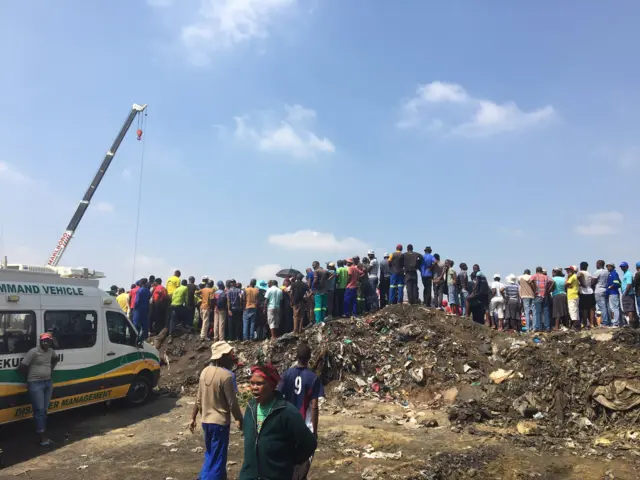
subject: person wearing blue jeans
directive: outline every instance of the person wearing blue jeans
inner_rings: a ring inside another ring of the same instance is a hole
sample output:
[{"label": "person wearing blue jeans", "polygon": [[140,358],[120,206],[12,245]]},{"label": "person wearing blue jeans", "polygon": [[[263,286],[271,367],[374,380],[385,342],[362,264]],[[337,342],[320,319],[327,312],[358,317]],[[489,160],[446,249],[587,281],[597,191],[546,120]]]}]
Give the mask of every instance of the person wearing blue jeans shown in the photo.
[{"label": "person wearing blue jeans", "polygon": [[357,316],[357,288],[345,288],[344,305],[344,310],[343,314],[346,316]]},{"label": "person wearing blue jeans", "polygon": [[44,447],[49,447],[53,444],[46,436],[47,413],[53,392],[52,373],[58,361],[58,358],[53,349],[53,337],[51,333],[44,333],[40,335],[40,342],[39,346],[32,348],[28,352],[18,368],[18,372],[25,376],[27,380],[27,389],[31,401],[36,431],[40,437],[40,445]]},{"label": "person wearing blue jeans", "polygon": [[253,340],[255,333],[255,322],[257,314],[257,308],[246,308],[243,313],[243,340]]},{"label": "person wearing blue jeans", "polygon": [[534,324],[535,320],[535,313],[534,298],[522,298],[523,305],[526,321],[526,328],[529,333],[531,331],[536,328]]},{"label": "person wearing blue jeans", "polygon": [[606,293],[595,293],[596,306],[601,315],[601,326],[611,326],[611,321],[609,316],[608,307],[608,301]]},{"label": "person wearing blue jeans", "polygon": [[534,300],[534,311],[535,319],[534,330],[538,331],[542,330],[543,312],[544,314],[544,330],[549,331],[551,327],[550,320],[550,316],[548,300],[542,297],[536,297]]},{"label": "person wearing blue jeans", "polygon": [[404,291],[404,257],[402,253],[403,248],[402,244],[398,244],[394,253],[389,257],[389,263],[391,270],[389,303],[394,304],[403,303]]}]

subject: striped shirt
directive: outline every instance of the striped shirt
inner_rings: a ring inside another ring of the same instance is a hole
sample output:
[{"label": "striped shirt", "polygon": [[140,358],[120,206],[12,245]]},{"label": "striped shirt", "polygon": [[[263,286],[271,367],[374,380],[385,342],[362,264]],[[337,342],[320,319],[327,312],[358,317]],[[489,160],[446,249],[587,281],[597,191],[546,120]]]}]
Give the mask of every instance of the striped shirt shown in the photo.
[{"label": "striped shirt", "polygon": [[508,284],[505,288],[505,295],[508,300],[512,299],[519,300],[519,286],[516,284]]}]

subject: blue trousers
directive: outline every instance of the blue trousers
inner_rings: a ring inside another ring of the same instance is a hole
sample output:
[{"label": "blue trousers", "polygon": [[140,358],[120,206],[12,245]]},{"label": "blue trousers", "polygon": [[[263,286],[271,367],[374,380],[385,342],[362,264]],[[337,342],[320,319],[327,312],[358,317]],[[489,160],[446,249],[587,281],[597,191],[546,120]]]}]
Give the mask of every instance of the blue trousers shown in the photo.
[{"label": "blue trousers", "polygon": [[228,449],[230,436],[230,426],[226,426],[214,424],[204,423],[202,425],[205,437],[205,452],[203,465],[200,473],[199,480],[227,480],[227,473],[226,469]]},{"label": "blue trousers", "polygon": [[346,288],[344,298],[344,315],[351,316],[357,316],[357,288]]},{"label": "blue trousers", "polygon": [[28,391],[32,406],[34,422],[35,422],[37,433],[44,433],[46,428],[47,418],[47,410],[48,410],[52,394],[52,383],[51,379],[48,380],[28,381]]},{"label": "blue trousers", "polygon": [[404,274],[392,274],[391,277],[390,291],[389,300],[390,304],[403,303],[404,289]]},{"label": "blue trousers", "polygon": [[257,314],[257,308],[249,308],[244,310],[243,317],[243,340],[253,340],[255,332],[255,322]]},{"label": "blue trousers", "polygon": [[133,315],[133,321],[134,325],[138,331],[138,340],[143,341],[147,339],[149,335],[149,309],[135,309]]}]

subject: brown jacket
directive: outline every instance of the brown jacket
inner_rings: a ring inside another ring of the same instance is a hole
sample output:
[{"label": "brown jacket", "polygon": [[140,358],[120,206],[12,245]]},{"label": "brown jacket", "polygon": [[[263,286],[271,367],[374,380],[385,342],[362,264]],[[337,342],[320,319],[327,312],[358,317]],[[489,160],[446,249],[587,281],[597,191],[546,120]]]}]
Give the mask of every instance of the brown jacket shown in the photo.
[{"label": "brown jacket", "polygon": [[238,421],[242,419],[242,413],[239,406],[231,372],[223,368],[215,366],[208,366],[201,372],[196,398],[197,405],[202,417],[202,423],[222,425],[230,425],[231,415]]}]

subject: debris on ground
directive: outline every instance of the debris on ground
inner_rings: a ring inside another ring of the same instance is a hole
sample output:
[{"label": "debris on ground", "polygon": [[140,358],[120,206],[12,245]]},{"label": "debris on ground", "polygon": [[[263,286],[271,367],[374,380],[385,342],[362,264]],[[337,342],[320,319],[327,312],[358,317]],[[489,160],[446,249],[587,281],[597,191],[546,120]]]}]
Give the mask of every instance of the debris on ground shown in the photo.
[{"label": "debris on ground", "polygon": [[[549,438],[564,439],[571,438],[580,444],[593,444],[593,438],[608,431],[616,432],[623,428],[627,432],[640,425],[640,368],[635,359],[640,342],[640,331],[630,329],[611,331],[601,329],[578,332],[570,330],[532,336],[495,331],[462,318],[419,306],[395,305],[364,317],[335,320],[306,328],[300,335],[289,333],[274,341],[254,342],[233,342],[238,363],[235,373],[244,404],[251,395],[243,385],[249,381],[251,364],[270,362],[282,371],[294,365],[296,348],[300,342],[309,343],[315,355],[310,365],[322,379],[329,404],[338,412],[349,402],[367,400],[397,404],[406,408],[417,402],[430,409],[446,409],[449,422],[464,429],[466,425],[479,424],[510,429],[522,442],[539,437],[542,445],[554,444]],[[161,375],[161,387],[176,394],[193,393],[197,385],[199,374],[209,361],[211,342],[201,343],[197,334],[174,334],[172,343],[160,341],[161,355],[172,368]],[[432,428],[439,424],[416,418],[404,418],[407,428]],[[555,444],[567,443],[559,440]]]}]

